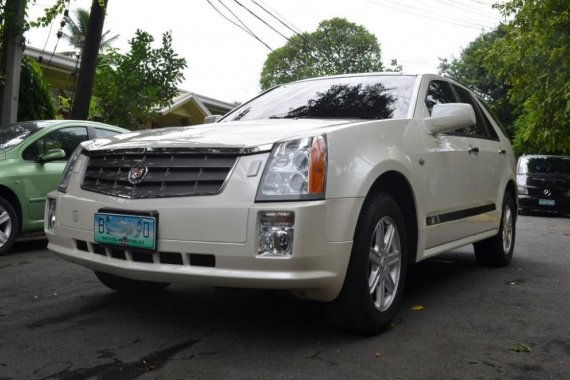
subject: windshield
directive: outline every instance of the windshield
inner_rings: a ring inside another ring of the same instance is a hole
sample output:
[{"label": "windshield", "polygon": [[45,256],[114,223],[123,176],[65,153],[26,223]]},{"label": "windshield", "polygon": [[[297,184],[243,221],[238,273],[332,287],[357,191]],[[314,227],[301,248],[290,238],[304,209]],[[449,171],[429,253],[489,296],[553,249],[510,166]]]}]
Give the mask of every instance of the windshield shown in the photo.
[{"label": "windshield", "polygon": [[320,79],[292,83],[277,87],[263,94],[240,107],[223,118],[222,122],[229,121],[267,119],[295,118],[348,119],[380,119],[405,118],[408,113],[413,86],[416,80],[416,76],[386,75],[362,76]]},{"label": "windshield", "polygon": [[14,146],[18,144],[24,140],[29,136],[38,131],[48,123],[32,122],[22,122],[20,123],[16,123],[0,126],[0,152],[5,151]]},{"label": "windshield", "polygon": [[522,157],[519,166],[519,174],[555,174],[570,175],[570,156],[562,156],[558,157],[554,156],[547,156],[543,157]]}]

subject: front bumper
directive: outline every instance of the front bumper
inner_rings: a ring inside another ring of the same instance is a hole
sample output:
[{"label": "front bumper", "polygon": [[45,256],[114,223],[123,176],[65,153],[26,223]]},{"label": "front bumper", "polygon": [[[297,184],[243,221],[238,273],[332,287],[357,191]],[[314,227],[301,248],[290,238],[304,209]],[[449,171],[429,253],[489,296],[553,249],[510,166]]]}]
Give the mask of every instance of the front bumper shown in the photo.
[{"label": "front bumper", "polygon": [[565,214],[568,215],[570,214],[570,198],[547,199],[550,201],[554,201],[554,205],[541,204],[541,200],[544,198],[539,198],[527,195],[523,195],[519,194],[518,197],[519,209],[523,211],[529,211],[551,213]]},{"label": "front bumper", "polygon": [[[352,236],[362,202],[362,198],[346,198],[323,201],[240,204],[231,205],[217,205],[209,210],[195,198],[192,202],[185,199],[158,200],[153,202],[116,200],[110,197],[91,194],[89,198],[83,199],[56,192],[49,196],[57,200],[57,222],[52,231],[45,231],[49,241],[48,248],[67,260],[91,269],[137,280],[208,285],[212,286],[277,289],[286,289],[303,298],[325,301],[334,300],[342,288],[352,246]],[[160,218],[156,253],[152,253],[105,247],[94,244],[92,214],[102,207],[122,207],[129,210],[150,209],[158,211]],[[293,255],[289,257],[257,257],[257,213],[263,211],[286,210],[295,212],[295,235],[293,243]]]}]

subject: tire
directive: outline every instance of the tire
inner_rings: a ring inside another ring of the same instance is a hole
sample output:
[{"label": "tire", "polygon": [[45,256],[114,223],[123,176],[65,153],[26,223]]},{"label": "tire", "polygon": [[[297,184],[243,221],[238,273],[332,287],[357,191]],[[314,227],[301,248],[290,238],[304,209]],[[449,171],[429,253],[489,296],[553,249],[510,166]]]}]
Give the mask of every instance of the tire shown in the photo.
[{"label": "tire", "polygon": [[95,272],[95,274],[102,283],[109,288],[120,293],[135,294],[140,294],[157,292],[162,290],[169,286],[169,283],[155,282],[135,280],[125,278],[102,272]]},{"label": "tire", "polygon": [[2,197],[0,197],[0,256],[7,254],[13,246],[19,233],[19,218],[16,211],[9,201]]},{"label": "tire", "polygon": [[[389,326],[399,307],[404,287],[408,256],[408,250],[403,217],[399,207],[392,197],[385,193],[378,193],[364,203],[357,225],[350,260],[344,284],[339,297],[332,303],[331,323],[342,330],[354,333],[368,335],[381,332]],[[383,244],[376,244],[379,239]]]},{"label": "tire", "polygon": [[474,243],[474,247],[476,258],[480,265],[486,266],[501,267],[509,265],[513,255],[515,242],[517,209],[516,204],[511,194],[507,192],[504,197],[502,209],[501,220],[499,231],[497,235],[478,242]]}]

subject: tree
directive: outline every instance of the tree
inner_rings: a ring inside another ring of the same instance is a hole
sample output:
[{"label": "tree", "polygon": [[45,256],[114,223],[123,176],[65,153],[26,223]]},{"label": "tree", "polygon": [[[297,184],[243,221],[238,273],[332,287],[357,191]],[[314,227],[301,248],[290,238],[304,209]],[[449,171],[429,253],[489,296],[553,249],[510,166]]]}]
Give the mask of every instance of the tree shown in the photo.
[{"label": "tree", "polygon": [[499,79],[503,80],[511,86],[509,91],[510,101],[515,104],[520,104],[521,114],[515,121],[516,129],[515,144],[516,152],[566,154],[570,154],[570,0],[513,0],[497,6],[505,16],[514,16],[513,20],[506,26],[506,35],[495,43],[486,60],[486,66],[494,71]]},{"label": "tree", "polygon": [[17,117],[18,121],[54,119],[56,114],[56,110],[49,89],[48,85],[44,79],[42,70],[38,63],[27,57],[22,58],[22,67],[20,81],[18,115]]},{"label": "tree", "polygon": [[335,18],[322,21],[314,32],[295,35],[282,47],[275,50],[268,55],[263,67],[260,80],[261,89],[266,89],[275,85],[285,83],[310,77],[350,73],[380,71],[385,70],[381,58],[381,47],[376,37],[362,26],[348,21],[343,18]]},{"label": "tree", "polygon": [[162,34],[162,47],[154,49],[151,45],[155,39],[146,32],[137,30],[135,37],[129,41],[130,51],[125,55],[121,55],[115,50],[101,58],[98,66],[94,93],[98,100],[98,106],[104,121],[134,130],[140,128],[142,123],[157,116],[157,108],[161,108],[171,104],[172,100],[178,93],[176,85],[184,79],[182,71],[187,65],[185,58],[179,58],[172,48],[172,38],[169,32]]},{"label": "tree", "polygon": [[440,59],[439,71],[452,77],[468,86],[484,99],[485,99],[505,127],[511,139],[514,137],[514,122],[518,115],[515,105],[510,102],[508,95],[508,91],[510,87],[504,80],[500,80],[495,73],[493,67],[487,67],[486,58],[489,51],[496,42],[506,35],[505,25],[501,24],[495,29],[487,33],[483,33],[462,50],[459,58],[445,59]]},{"label": "tree", "polygon": [[[71,56],[75,55],[83,49],[84,44],[87,33],[87,25],[88,27],[90,13],[87,9],[78,8],[75,12],[75,17],[65,16],[67,32],[62,33],[62,37],[66,39],[75,50],[61,53],[62,55]],[[111,48],[111,43],[115,41],[119,36],[118,34],[111,37],[107,37],[111,30],[107,30],[102,34],[99,51],[101,52]]]},{"label": "tree", "polygon": [[[18,97],[18,101],[17,120],[22,121],[31,120],[54,119],[56,113],[52,98],[47,84],[44,79],[42,70],[35,61],[27,57],[23,57],[20,64],[21,69],[20,74]],[[0,78],[0,87],[4,84],[5,76],[4,47],[4,38],[0,38]],[[0,1],[0,36],[3,36],[5,23],[7,19],[11,16],[4,8],[4,2]]]}]

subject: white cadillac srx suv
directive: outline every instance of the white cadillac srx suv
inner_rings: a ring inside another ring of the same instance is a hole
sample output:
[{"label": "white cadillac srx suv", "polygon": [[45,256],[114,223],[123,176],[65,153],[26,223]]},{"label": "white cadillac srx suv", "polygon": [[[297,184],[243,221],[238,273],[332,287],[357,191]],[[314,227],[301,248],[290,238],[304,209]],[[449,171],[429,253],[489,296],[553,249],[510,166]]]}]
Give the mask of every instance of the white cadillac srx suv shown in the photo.
[{"label": "white cadillac srx suv", "polygon": [[453,80],[435,75],[376,74],[348,75],[305,80],[276,87],[243,104],[213,124],[133,132],[83,143],[71,157],[57,190],[48,195],[45,226],[50,249],[66,260],[92,269],[103,284],[117,291],[132,292],[159,290],[174,282],[227,287],[286,289],[299,297],[331,303],[330,319],[334,324],[358,333],[376,333],[386,328],[395,314],[402,296],[408,265],[473,242],[477,259],[483,265],[505,266],[510,262],[515,244],[516,204],[515,161],[509,141],[492,112],[474,93]]}]

